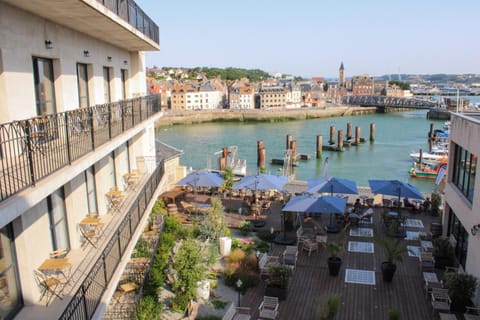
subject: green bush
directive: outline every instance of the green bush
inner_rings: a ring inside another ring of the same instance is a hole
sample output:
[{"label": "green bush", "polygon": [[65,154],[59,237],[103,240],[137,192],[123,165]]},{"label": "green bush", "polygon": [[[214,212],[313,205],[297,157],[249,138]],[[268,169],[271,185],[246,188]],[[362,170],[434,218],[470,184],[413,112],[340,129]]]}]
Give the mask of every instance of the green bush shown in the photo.
[{"label": "green bush", "polygon": [[135,319],[138,320],[151,320],[160,319],[162,309],[162,305],[155,301],[154,297],[150,296],[144,296],[140,301],[140,302],[136,309]]},{"label": "green bush", "polygon": [[248,221],[245,220],[241,222],[239,226],[239,231],[240,229],[241,234],[245,236],[250,234],[253,230],[253,225]]},{"label": "green bush", "polygon": [[222,309],[229,303],[224,301],[218,300],[212,300],[211,303],[215,310],[216,309]]},{"label": "green bush", "polygon": [[140,237],[136,244],[134,249],[134,253],[132,255],[133,257],[138,258],[142,257],[147,258],[149,258],[151,255],[151,249],[148,242],[144,239],[141,237]]},{"label": "green bush", "polygon": [[322,320],[334,320],[339,312],[341,300],[340,302],[340,296],[338,295],[333,295],[328,298],[328,299],[322,308],[320,318]]}]

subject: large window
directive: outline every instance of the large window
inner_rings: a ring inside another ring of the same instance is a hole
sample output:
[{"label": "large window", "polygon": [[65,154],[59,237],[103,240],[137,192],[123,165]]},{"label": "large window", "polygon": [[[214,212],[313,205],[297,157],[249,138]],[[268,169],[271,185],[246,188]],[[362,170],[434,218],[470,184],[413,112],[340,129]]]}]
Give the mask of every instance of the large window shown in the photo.
[{"label": "large window", "polygon": [[450,212],[448,230],[448,234],[453,236],[456,240],[455,251],[455,255],[460,264],[461,264],[465,270],[468,247],[468,233],[465,229],[460,221],[450,207]]},{"label": "large window", "polygon": [[51,236],[52,242],[52,250],[65,249],[70,250],[70,244],[69,240],[68,229],[64,199],[64,192],[62,187],[56,191],[51,194],[47,199],[48,210],[49,214]]},{"label": "large window", "polygon": [[36,109],[37,115],[41,115],[52,114],[56,113],[55,96],[54,84],[53,65],[52,60],[48,59],[33,57],[33,68],[34,82],[36,102]]},{"label": "large window", "polygon": [[111,101],[111,91],[110,72],[110,68],[106,67],[103,67],[103,71],[104,87],[104,103],[112,102]]},{"label": "large window", "polygon": [[465,196],[470,202],[473,202],[474,188],[476,169],[477,157],[469,152],[469,151],[456,144],[454,146],[454,158],[452,174],[452,182]]},{"label": "large window", "polygon": [[19,310],[22,305],[20,290],[18,279],[18,272],[16,262],[11,225],[8,225],[0,230],[0,319],[12,319],[15,313]]},{"label": "large window", "polygon": [[78,87],[79,103],[79,107],[88,107],[89,105],[89,100],[88,79],[88,68],[87,64],[83,64],[79,63],[77,65],[77,79]]}]

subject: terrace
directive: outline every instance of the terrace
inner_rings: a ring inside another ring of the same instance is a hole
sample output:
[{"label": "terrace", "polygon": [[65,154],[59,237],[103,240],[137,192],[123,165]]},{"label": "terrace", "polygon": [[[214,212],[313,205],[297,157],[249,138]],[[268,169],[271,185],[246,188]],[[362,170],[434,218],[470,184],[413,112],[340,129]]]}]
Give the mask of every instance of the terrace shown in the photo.
[{"label": "terrace", "polygon": [[[313,251],[310,255],[305,251],[299,250],[296,266],[289,283],[287,300],[280,302],[278,319],[319,319],[319,307],[323,305],[330,296],[337,294],[341,296],[341,304],[338,319],[387,319],[389,310],[394,308],[399,311],[402,319],[439,319],[439,312],[433,312],[431,301],[424,288],[424,277],[417,254],[421,251],[421,240],[416,238],[419,232],[429,232],[431,223],[440,221],[440,219],[424,212],[420,213],[402,209],[401,214],[406,218],[405,229],[409,238],[401,241],[414,251],[403,254],[403,262],[397,263],[397,268],[393,281],[389,283],[383,281],[380,267],[385,258],[381,245],[374,242],[367,232],[350,233],[344,236],[344,250],[340,255],[343,261],[340,273],[337,277],[330,276],[327,265],[328,251],[321,245],[318,251]],[[266,283],[262,280],[256,287],[249,289],[241,298],[241,306],[252,308],[252,319],[259,319],[258,308],[265,294]],[[272,201],[269,214],[261,217],[267,223],[261,230],[281,230],[280,216],[282,201]],[[240,221],[250,217],[233,213],[243,206],[243,200],[235,199],[224,199],[224,207],[232,209],[226,216],[229,227],[238,227]],[[361,228],[369,229],[380,236],[385,236],[386,230],[381,216],[392,209],[375,206],[372,225],[360,225]],[[286,245],[273,244],[267,255],[282,257]],[[373,242],[373,252],[361,252],[363,247],[350,242]],[[205,201],[206,195],[185,194],[190,201]],[[329,234],[328,241],[339,240],[340,234]],[[434,271],[439,279],[443,278],[444,270],[436,269]],[[328,216],[314,218],[317,221],[328,222]],[[289,231],[286,235],[295,238],[295,231]],[[372,271],[363,275],[354,270]],[[348,281],[346,278],[347,268],[354,271],[348,271]],[[304,227],[308,227],[308,222],[304,222]],[[184,213],[178,212],[180,216],[184,217]]]}]

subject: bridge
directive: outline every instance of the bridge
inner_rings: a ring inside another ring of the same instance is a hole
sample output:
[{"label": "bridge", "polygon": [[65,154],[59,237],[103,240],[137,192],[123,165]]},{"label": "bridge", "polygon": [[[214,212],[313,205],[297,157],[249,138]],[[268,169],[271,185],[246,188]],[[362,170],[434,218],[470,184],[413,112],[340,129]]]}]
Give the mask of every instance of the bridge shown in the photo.
[{"label": "bridge", "polygon": [[427,100],[412,98],[391,97],[387,96],[365,96],[346,96],[342,98],[342,103],[347,105],[370,106],[394,108],[401,108],[424,109],[429,109],[436,108],[440,107],[440,103]]}]

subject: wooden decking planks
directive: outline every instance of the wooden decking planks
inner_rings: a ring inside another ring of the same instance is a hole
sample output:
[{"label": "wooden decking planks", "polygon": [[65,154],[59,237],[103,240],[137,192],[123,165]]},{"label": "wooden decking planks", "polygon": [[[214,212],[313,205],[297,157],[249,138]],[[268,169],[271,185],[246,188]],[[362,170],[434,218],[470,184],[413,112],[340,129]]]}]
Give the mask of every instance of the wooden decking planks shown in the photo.
[{"label": "wooden decking planks", "polygon": [[[432,320],[438,317],[433,315],[429,300],[424,296],[423,281],[417,257],[411,257],[404,253],[403,262],[397,264],[397,270],[392,283],[385,283],[382,278],[381,265],[385,258],[380,244],[374,244],[374,253],[360,253],[348,252],[348,241],[358,241],[373,242],[373,238],[363,237],[354,237],[345,235],[345,251],[341,254],[343,261],[341,271],[338,277],[329,276],[327,265],[328,252],[323,247],[317,252],[312,253],[310,257],[304,252],[300,251],[296,269],[290,281],[287,300],[280,302],[279,320],[295,319],[318,319],[321,307],[332,294],[339,294],[341,298],[341,305],[339,314],[337,319],[354,320],[382,320],[387,319],[389,309],[394,308],[400,311],[401,319],[417,319]],[[375,285],[345,283],[345,268],[368,270],[375,271]],[[255,288],[247,292],[242,301],[242,306],[250,306],[254,312],[254,320],[258,315],[258,307],[263,296],[265,284],[263,282]],[[419,231],[426,231],[434,218],[423,214],[413,214],[404,212],[405,216],[423,220],[424,229],[408,229]],[[376,207],[374,218],[375,232],[383,236],[385,231],[381,223],[380,213],[384,210]],[[273,245],[271,254],[280,256],[285,246]],[[405,244],[418,246],[420,241],[404,241]],[[339,236],[329,234],[329,241]]]}]

